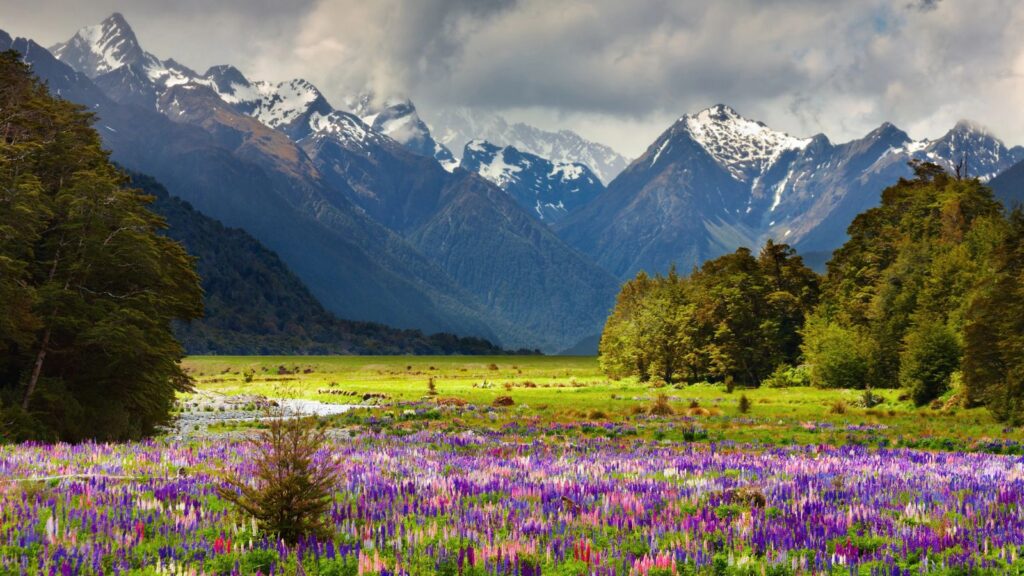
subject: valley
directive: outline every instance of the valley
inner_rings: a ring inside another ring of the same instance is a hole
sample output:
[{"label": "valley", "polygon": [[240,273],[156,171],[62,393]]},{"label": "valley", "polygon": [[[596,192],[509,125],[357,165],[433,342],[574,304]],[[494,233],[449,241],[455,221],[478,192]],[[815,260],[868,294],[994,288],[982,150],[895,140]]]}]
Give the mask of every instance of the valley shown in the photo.
[{"label": "valley", "polygon": [[726,2],[423,2],[411,0],[96,4],[46,0],[23,6],[0,0],[0,464],[0,576],[990,576],[1024,573],[1024,146],[1017,103],[1024,8],[952,0],[886,3]]}]

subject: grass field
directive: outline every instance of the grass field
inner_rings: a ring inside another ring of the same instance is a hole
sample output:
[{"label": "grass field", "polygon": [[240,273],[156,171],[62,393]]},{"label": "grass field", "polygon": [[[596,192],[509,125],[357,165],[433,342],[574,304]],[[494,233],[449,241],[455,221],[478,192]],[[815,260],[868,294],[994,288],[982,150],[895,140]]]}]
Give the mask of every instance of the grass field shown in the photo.
[{"label": "grass field", "polygon": [[[226,394],[258,394],[273,398],[301,398],[337,403],[361,403],[366,395],[384,397],[372,400],[397,418],[407,409],[427,407],[455,399],[482,408],[491,406],[497,397],[509,396],[515,404],[484,420],[484,411],[457,413],[459,423],[500,426],[510,421],[552,423],[605,422],[641,422],[643,434],[665,435],[665,429],[698,426],[709,439],[774,444],[865,443],[951,449],[991,449],[991,444],[1019,444],[1024,438],[1021,429],[1008,429],[992,419],[984,409],[916,408],[896,390],[875,391],[883,402],[868,409],[860,405],[864,393],[858,390],[821,390],[812,388],[740,389],[729,395],[721,385],[682,385],[657,388],[628,379],[613,382],[602,374],[594,357],[344,357],[190,357],[183,363],[200,390]],[[643,414],[659,394],[666,394],[675,415],[652,419]],[[750,411],[741,414],[738,401],[742,395],[750,399]],[[428,395],[428,384],[433,379],[436,395]]]},{"label": "grass field", "polygon": [[[982,410],[965,410],[948,401],[919,410],[893,390],[880,392],[883,402],[869,409],[858,405],[862,391],[800,388],[725,391],[721,386],[662,386],[605,379],[593,358],[523,357],[205,357],[184,361],[198,388],[180,399],[177,423],[163,436],[146,442],[0,445],[0,575],[256,576],[732,576],[1021,574],[1024,555],[1024,464],[1020,429],[1005,429]],[[322,531],[288,545],[228,498],[234,479],[265,486],[273,499],[300,480],[291,477],[294,458],[280,459],[253,429],[272,427],[270,418],[301,402],[269,402],[265,399],[300,399],[367,406],[298,423],[323,429],[305,456],[332,472],[329,511],[321,515]]]}]

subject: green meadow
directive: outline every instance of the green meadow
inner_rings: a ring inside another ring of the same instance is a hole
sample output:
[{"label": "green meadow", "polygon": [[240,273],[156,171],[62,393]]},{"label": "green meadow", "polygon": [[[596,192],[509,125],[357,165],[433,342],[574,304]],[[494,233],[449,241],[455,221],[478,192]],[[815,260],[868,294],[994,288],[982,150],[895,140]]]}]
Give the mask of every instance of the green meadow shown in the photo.
[{"label": "green meadow", "polygon": [[[940,449],[1006,450],[1005,445],[1024,442],[1022,431],[997,423],[984,408],[966,409],[938,402],[931,406],[917,409],[901,390],[874,390],[877,405],[864,407],[862,390],[826,390],[807,387],[736,389],[730,394],[722,385],[700,384],[655,387],[632,378],[613,381],[601,373],[595,357],[517,356],[379,357],[355,356],[312,357],[306,356],[188,357],[182,365],[195,382],[197,394],[239,395],[254,394],[272,398],[310,399],[328,403],[373,405],[373,410],[357,410],[336,418],[343,424],[362,425],[367,418],[389,416],[401,427],[404,414],[413,409],[434,413],[430,426],[498,427],[512,422],[555,423],[639,423],[640,434],[671,437],[671,430],[696,428],[701,431],[699,439],[770,444],[835,444],[858,443]],[[650,409],[661,394],[672,409],[671,414],[650,414]],[[746,413],[740,407],[743,396],[750,402]],[[500,397],[509,405],[494,407]],[[458,410],[438,410],[458,405]],[[992,441],[1003,446],[992,449]]]}]

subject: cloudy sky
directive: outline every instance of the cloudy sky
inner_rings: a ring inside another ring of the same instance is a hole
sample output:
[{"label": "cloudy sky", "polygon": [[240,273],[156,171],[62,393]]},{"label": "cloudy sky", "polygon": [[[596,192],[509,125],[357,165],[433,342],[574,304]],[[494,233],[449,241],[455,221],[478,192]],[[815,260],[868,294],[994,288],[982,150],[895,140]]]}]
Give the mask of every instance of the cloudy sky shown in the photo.
[{"label": "cloudy sky", "polygon": [[224,0],[0,0],[0,27],[15,36],[29,36],[48,46],[118,10],[125,15],[146,50],[201,70],[212,64],[234,63],[251,78],[280,80],[301,76],[316,83],[334,102],[368,85],[380,93],[409,95],[423,111],[459,106],[495,111],[548,128],[570,128],[635,157],[678,116],[721,102],[774,127],[802,136],[823,132],[836,142],[859,137],[885,120],[892,121],[915,137],[937,137],[963,117],[975,120],[1012,144],[1024,142],[1024,3],[1013,0],[707,0],[373,0]]}]

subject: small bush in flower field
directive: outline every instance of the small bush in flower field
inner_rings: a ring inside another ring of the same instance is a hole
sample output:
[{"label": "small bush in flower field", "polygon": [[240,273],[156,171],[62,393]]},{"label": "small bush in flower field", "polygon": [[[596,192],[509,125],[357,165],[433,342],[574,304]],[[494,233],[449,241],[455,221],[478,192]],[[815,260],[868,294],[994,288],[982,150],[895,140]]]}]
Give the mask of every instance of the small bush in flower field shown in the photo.
[{"label": "small bush in flower field", "polygon": [[309,537],[323,537],[326,533],[325,516],[330,508],[337,481],[332,461],[320,451],[327,442],[326,434],[318,428],[316,418],[273,419],[258,441],[259,449],[255,451],[251,480],[237,477],[226,477],[226,486],[218,491],[222,497],[256,520],[262,528],[290,544]]}]

